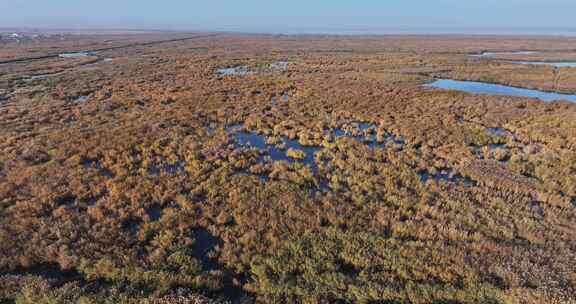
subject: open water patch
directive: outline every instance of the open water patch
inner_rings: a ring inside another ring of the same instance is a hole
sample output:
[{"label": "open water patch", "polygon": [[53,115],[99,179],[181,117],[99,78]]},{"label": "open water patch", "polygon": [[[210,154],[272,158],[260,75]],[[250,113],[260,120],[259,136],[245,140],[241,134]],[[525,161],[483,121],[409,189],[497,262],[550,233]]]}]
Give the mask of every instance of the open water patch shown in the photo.
[{"label": "open water patch", "polygon": [[328,130],[325,133],[334,138],[349,138],[365,144],[372,149],[381,149],[391,144],[401,147],[405,144],[404,140],[400,137],[390,133],[385,133],[378,135],[377,129],[375,125],[368,123],[354,123],[349,126]]},{"label": "open water patch", "polygon": [[51,77],[55,77],[63,74],[67,72],[66,71],[62,71],[62,72],[51,73],[41,74],[29,76],[27,75],[22,77],[22,81],[26,82],[30,82],[35,80],[39,80],[46,79]]},{"label": "open water patch", "polygon": [[[266,152],[272,161],[285,161],[291,163],[298,161],[305,165],[310,166],[313,171],[316,172],[318,168],[314,158],[315,153],[321,150],[321,147],[305,146],[301,145],[298,140],[292,139],[282,139],[281,144],[271,144],[267,143],[266,136],[251,132],[240,131],[235,133],[236,144],[235,147],[240,149],[245,148],[255,148]],[[305,154],[302,159],[295,159],[288,156],[288,150],[290,149],[301,151]]]},{"label": "open water patch", "polygon": [[290,96],[289,92],[286,91],[282,93],[280,97],[276,96],[272,96],[271,100],[270,101],[271,105],[274,106],[278,105],[278,102],[279,100],[285,103],[289,102],[290,98]]},{"label": "open water patch", "polygon": [[437,183],[451,183],[465,185],[467,186],[472,185],[473,181],[469,178],[461,175],[455,171],[449,170],[443,170],[433,174],[426,171],[419,173],[421,183],[426,183],[430,181]]},{"label": "open water patch", "polygon": [[75,104],[79,104],[84,103],[90,100],[90,96],[88,95],[78,95],[80,96],[76,96],[72,98],[71,97],[71,102]]},{"label": "open water patch", "polygon": [[515,96],[533,98],[548,102],[564,100],[572,102],[576,102],[576,95],[572,94],[565,94],[550,92],[546,92],[538,90],[520,88],[496,84],[472,81],[465,81],[446,79],[440,79],[423,86],[436,88],[461,91],[474,94],[478,94],[498,96]]},{"label": "open water patch", "polygon": [[[576,68],[576,62],[566,61],[533,61],[511,60],[504,61],[511,64],[532,65],[539,65],[550,66],[558,68]],[[519,56],[534,55],[539,54],[542,52],[534,51],[514,51],[510,52],[485,52],[478,54],[474,54],[468,55],[469,57],[482,58],[493,58],[501,56]]]},{"label": "open water patch", "polygon": [[507,61],[507,63],[517,64],[526,65],[536,65],[551,66],[557,68],[576,68],[576,62],[555,62],[535,61]]},{"label": "open water patch", "polygon": [[253,73],[247,65],[242,65],[238,66],[232,67],[217,69],[215,73],[219,76],[231,76],[240,75],[238,76],[248,75]]},{"label": "open water patch", "polygon": [[58,57],[63,58],[78,58],[91,56],[95,56],[95,53],[93,52],[87,52],[81,51],[79,52],[68,52],[59,54]]},{"label": "open water patch", "polygon": [[153,205],[152,207],[148,208],[146,212],[150,220],[150,221],[155,222],[159,220],[162,216],[163,210],[159,205]]},{"label": "open water patch", "polygon": [[252,68],[247,65],[240,65],[223,68],[217,69],[215,73],[219,76],[242,76],[255,74],[257,72],[280,72],[287,71],[289,63],[288,61],[276,61],[266,66],[268,67]]},{"label": "open water patch", "polygon": [[512,137],[513,135],[511,132],[503,128],[491,127],[493,128],[486,128],[486,134],[490,136],[503,137]]},{"label": "open water patch", "polygon": [[270,68],[276,71],[286,71],[288,68],[289,63],[288,61],[280,60],[281,61],[276,61],[271,64],[270,63]]},{"label": "open water patch", "polygon": [[96,170],[99,174],[100,175],[107,178],[114,178],[115,174],[104,166],[98,159],[87,159],[83,162],[83,166],[88,169],[92,169]]},{"label": "open water patch", "polygon": [[[319,146],[305,145],[301,144],[298,139],[291,139],[283,137],[279,138],[267,138],[267,136],[252,132],[246,131],[241,124],[231,126],[226,129],[227,133],[233,135],[235,140],[235,148],[239,150],[244,149],[257,149],[265,153],[265,156],[260,158],[259,162],[274,161],[285,161],[289,163],[294,163],[298,162],[310,167],[314,173],[318,173],[318,164],[315,157],[316,153],[320,152],[323,148]],[[403,139],[392,134],[386,133],[377,134],[377,129],[374,125],[367,123],[355,123],[345,127],[326,130],[324,132],[325,139],[332,142],[339,138],[349,138],[364,144],[371,149],[384,149],[388,144],[393,144],[398,147],[402,147],[405,144]]]},{"label": "open water patch", "polygon": [[162,158],[160,162],[155,162],[151,164],[147,167],[146,171],[148,175],[156,177],[165,175],[166,176],[172,177],[176,176],[180,174],[185,174],[185,162],[179,161],[175,163],[168,162],[166,159]]},{"label": "open water patch", "polygon": [[518,51],[498,52],[494,52],[486,51],[479,54],[471,54],[467,56],[472,57],[481,57],[479,58],[488,57],[495,57],[500,56],[517,55],[515,56],[524,55],[534,55],[539,53],[541,52],[535,51]]}]

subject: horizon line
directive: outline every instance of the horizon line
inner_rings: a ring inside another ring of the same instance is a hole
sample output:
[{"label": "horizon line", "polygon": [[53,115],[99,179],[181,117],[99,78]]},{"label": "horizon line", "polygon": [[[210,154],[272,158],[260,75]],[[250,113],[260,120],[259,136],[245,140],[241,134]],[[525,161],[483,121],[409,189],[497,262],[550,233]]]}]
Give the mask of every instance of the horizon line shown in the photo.
[{"label": "horizon line", "polygon": [[440,27],[436,28],[366,28],[362,29],[358,28],[343,28],[339,29],[333,28],[298,28],[279,30],[266,30],[230,28],[226,29],[221,28],[217,29],[202,28],[194,29],[142,28],[134,28],[80,27],[76,28],[72,27],[30,27],[8,26],[0,26],[0,32],[8,31],[35,32],[60,32],[64,33],[79,32],[115,32],[190,33],[218,33],[241,34],[268,35],[284,35],[288,36],[309,35],[350,36],[377,36],[400,35],[429,35],[433,36],[460,35],[483,36],[549,36],[553,37],[572,36],[576,36],[576,27],[570,28],[555,27],[545,28],[513,27],[508,28],[502,27],[470,27],[457,29]]}]

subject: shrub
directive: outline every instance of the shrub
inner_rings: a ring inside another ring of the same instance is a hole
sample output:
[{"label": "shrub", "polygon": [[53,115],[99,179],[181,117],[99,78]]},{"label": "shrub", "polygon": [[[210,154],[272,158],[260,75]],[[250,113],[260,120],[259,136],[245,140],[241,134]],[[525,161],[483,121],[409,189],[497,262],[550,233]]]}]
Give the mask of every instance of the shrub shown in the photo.
[{"label": "shrub", "polygon": [[297,149],[296,149],[291,148],[287,150],[287,156],[294,159],[301,160],[305,158],[306,156],[305,152]]},{"label": "shrub", "polygon": [[405,242],[361,232],[344,232],[332,228],[322,234],[308,234],[286,243],[276,254],[262,258],[251,266],[255,281],[254,290],[265,297],[266,301],[282,303],[316,303],[322,301],[368,302],[373,301],[386,301],[404,303],[441,303],[445,302],[464,303],[500,303],[498,291],[492,286],[481,281],[471,268],[467,267],[464,258],[457,255],[436,255],[434,249],[417,242]]}]

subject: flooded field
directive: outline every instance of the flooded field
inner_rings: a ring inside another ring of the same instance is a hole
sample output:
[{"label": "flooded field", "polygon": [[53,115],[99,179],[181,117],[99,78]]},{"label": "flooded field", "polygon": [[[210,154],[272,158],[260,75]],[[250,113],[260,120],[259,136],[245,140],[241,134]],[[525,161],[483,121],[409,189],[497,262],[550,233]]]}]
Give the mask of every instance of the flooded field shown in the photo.
[{"label": "flooded field", "polygon": [[[247,149],[254,148],[263,153],[259,161],[263,163],[269,161],[285,161],[289,163],[297,162],[302,164],[311,168],[314,173],[318,172],[318,158],[316,154],[324,149],[321,144],[310,144],[304,145],[297,139],[291,139],[279,137],[270,137],[252,132],[243,131],[243,125],[235,125],[227,128],[227,132],[235,138],[235,147],[238,149]],[[376,127],[367,123],[356,124],[356,128],[344,130],[339,128],[328,130],[324,130],[322,139],[318,143],[333,143],[339,139],[350,139],[361,143],[372,149],[381,149],[385,148],[387,144],[401,147],[404,143],[403,140],[391,134],[377,136],[375,131]]]},{"label": "flooded field", "polygon": [[554,101],[565,101],[576,102],[576,95],[568,94],[562,94],[550,92],[546,92],[537,90],[519,88],[496,84],[471,81],[462,81],[446,79],[439,79],[425,86],[436,88],[461,91],[469,93],[477,94],[496,95],[517,96],[532,98],[536,98],[547,102]]},{"label": "flooded field", "polygon": [[576,70],[566,67],[555,69],[507,63],[546,62],[553,65],[573,62],[575,40],[566,38],[427,36],[284,36],[219,33],[145,33],[70,37],[63,40],[2,44],[0,58],[0,303],[392,303],[437,304],[572,303],[576,289],[576,229],[576,104]]}]

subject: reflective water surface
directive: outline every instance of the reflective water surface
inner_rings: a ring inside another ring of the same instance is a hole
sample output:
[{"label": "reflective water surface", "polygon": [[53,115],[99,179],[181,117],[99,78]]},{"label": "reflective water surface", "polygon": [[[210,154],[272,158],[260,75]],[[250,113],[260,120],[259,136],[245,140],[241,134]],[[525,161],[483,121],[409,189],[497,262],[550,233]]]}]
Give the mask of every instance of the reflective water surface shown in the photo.
[{"label": "reflective water surface", "polygon": [[241,75],[247,75],[252,73],[249,68],[249,67],[245,65],[241,65],[241,66],[232,67],[219,69],[215,72],[220,76],[224,76]]},{"label": "reflective water surface", "polygon": [[536,98],[545,101],[568,100],[566,101],[576,102],[576,95],[570,94],[564,94],[528,89],[519,88],[496,84],[471,81],[462,81],[447,79],[440,79],[424,86],[430,87],[462,91],[475,94],[498,95],[519,96],[523,97]]},{"label": "reflective water surface", "polygon": [[[315,158],[315,154],[324,148],[317,146],[307,146],[303,145],[296,139],[282,138],[279,143],[274,144],[267,142],[267,137],[258,133],[243,131],[243,125],[234,125],[227,128],[227,132],[234,135],[236,148],[240,149],[245,148],[255,148],[266,152],[266,157],[273,161],[286,161],[290,163],[300,162],[309,167],[315,172],[319,169]],[[349,138],[360,142],[372,149],[380,149],[384,148],[388,145],[394,145],[400,148],[404,145],[404,140],[392,134],[388,134],[379,141],[375,133],[376,126],[368,123],[359,123],[351,130],[344,130],[338,128],[324,131],[324,135],[332,141],[339,138]],[[297,150],[303,152],[305,156],[301,159],[296,159],[289,157],[287,151],[290,149]]]},{"label": "reflective water surface", "polygon": [[480,54],[472,54],[467,56],[472,57],[494,57],[498,56],[515,55],[532,55],[540,53],[536,51],[511,51],[509,52],[483,52]]},{"label": "reflective water surface", "polygon": [[93,56],[94,54],[90,52],[68,52],[70,53],[65,53],[59,54],[59,57],[64,58],[75,58],[82,57]]},{"label": "reflective water surface", "polygon": [[541,65],[552,66],[558,68],[576,68],[576,62],[553,62],[533,61],[508,61],[508,63],[518,64],[527,65]]}]

